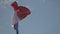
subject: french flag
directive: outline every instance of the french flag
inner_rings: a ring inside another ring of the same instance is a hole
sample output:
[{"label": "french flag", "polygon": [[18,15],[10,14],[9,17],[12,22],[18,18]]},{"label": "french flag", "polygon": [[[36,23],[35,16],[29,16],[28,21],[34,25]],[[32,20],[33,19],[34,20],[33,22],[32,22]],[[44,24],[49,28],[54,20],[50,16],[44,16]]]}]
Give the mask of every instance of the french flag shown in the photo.
[{"label": "french flag", "polygon": [[12,20],[12,27],[15,29],[17,34],[18,34],[19,30],[18,32],[18,22],[22,20],[26,17],[31,13],[29,9],[23,6],[18,6],[17,2],[15,0],[11,5],[14,10],[14,14]]}]

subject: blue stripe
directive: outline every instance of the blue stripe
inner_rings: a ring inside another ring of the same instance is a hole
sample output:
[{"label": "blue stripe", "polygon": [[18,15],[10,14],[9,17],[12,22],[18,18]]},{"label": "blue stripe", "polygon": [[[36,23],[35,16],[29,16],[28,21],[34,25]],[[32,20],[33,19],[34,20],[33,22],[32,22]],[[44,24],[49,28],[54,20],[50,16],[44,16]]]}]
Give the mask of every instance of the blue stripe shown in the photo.
[{"label": "blue stripe", "polygon": [[15,29],[17,34],[18,34],[18,24],[17,22],[14,26],[14,30]]}]

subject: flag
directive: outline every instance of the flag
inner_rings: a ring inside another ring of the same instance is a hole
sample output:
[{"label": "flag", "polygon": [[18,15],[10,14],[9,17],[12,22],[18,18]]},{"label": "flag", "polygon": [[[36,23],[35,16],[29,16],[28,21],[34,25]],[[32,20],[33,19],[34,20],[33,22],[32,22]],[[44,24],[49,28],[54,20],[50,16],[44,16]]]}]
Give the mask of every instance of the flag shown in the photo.
[{"label": "flag", "polygon": [[19,19],[15,13],[13,15],[12,22],[12,26],[16,32],[16,34],[20,33],[19,32],[18,29],[18,25]]},{"label": "flag", "polygon": [[[18,18],[16,14],[14,13],[12,20],[13,18],[12,22],[13,21],[12,23],[13,27],[16,31],[16,34],[18,34],[18,23],[17,19],[18,21],[17,17]],[[16,11],[18,6],[17,2],[16,1],[11,4],[11,5],[14,9],[14,11]]]},{"label": "flag", "polygon": [[20,20],[24,19],[25,17],[31,13],[29,9],[23,6],[18,6],[17,2],[16,1],[11,4],[11,5],[14,9],[15,14],[17,14],[17,16],[18,16]]},{"label": "flag", "polygon": [[[15,31],[16,30],[17,34],[18,34],[18,22],[19,20],[23,20],[25,17],[27,17],[27,15],[29,15],[31,13],[29,9],[23,6],[18,6],[17,2],[16,1],[11,4],[12,7],[13,7],[14,10],[14,14],[17,16],[13,16],[16,17],[16,18],[14,18],[14,20],[13,21],[15,20],[15,21],[17,21],[17,22],[13,22]],[[18,18],[20,19],[18,20]],[[19,17],[17,18],[17,17]],[[16,18],[17,18],[17,19]]]},{"label": "flag", "polygon": [[15,24],[14,25],[14,29],[16,30],[16,34],[20,33],[18,31],[18,23],[17,23]]}]

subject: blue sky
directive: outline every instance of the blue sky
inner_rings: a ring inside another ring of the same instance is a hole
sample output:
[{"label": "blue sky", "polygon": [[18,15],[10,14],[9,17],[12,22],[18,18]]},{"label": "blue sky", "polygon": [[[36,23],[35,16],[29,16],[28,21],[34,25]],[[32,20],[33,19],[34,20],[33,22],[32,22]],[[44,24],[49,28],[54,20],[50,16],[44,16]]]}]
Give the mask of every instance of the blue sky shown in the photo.
[{"label": "blue sky", "polygon": [[[22,34],[60,34],[60,0],[19,0],[17,1],[19,5],[25,6],[29,8],[31,10],[31,14],[28,16],[23,20],[19,22],[19,33]],[[11,22],[12,19],[11,18],[13,14],[13,10],[11,6],[12,1],[8,2],[7,5],[5,1],[5,3],[1,3],[0,6],[0,33],[3,34],[15,34],[15,30],[11,27],[12,23]]]}]

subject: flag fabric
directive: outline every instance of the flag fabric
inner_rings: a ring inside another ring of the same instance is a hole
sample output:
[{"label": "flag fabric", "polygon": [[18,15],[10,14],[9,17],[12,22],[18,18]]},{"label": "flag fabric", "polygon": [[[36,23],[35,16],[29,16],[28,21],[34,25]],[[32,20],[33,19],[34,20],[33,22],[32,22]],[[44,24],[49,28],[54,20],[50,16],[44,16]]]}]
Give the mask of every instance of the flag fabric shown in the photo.
[{"label": "flag fabric", "polygon": [[19,33],[18,28],[18,23],[17,23],[15,24],[14,25],[14,29],[16,30],[16,34],[18,34]]},{"label": "flag fabric", "polygon": [[19,19],[15,13],[14,14],[12,20],[12,26],[16,32],[16,34],[20,33],[19,32],[18,29],[18,25]]},{"label": "flag fabric", "polygon": [[24,19],[25,17],[31,13],[29,9],[23,6],[18,6],[17,2],[16,1],[11,4],[11,5],[14,9],[15,14],[16,13],[20,20]]},{"label": "flag fabric", "polygon": [[[27,18],[27,14],[28,15],[31,13],[29,9],[23,6],[18,6],[17,2],[16,1],[12,3],[11,6],[13,7],[14,11],[14,18],[13,22],[14,26],[13,26],[17,33],[18,34],[18,21],[24,19],[26,16]],[[15,23],[14,21],[15,19]]]}]

